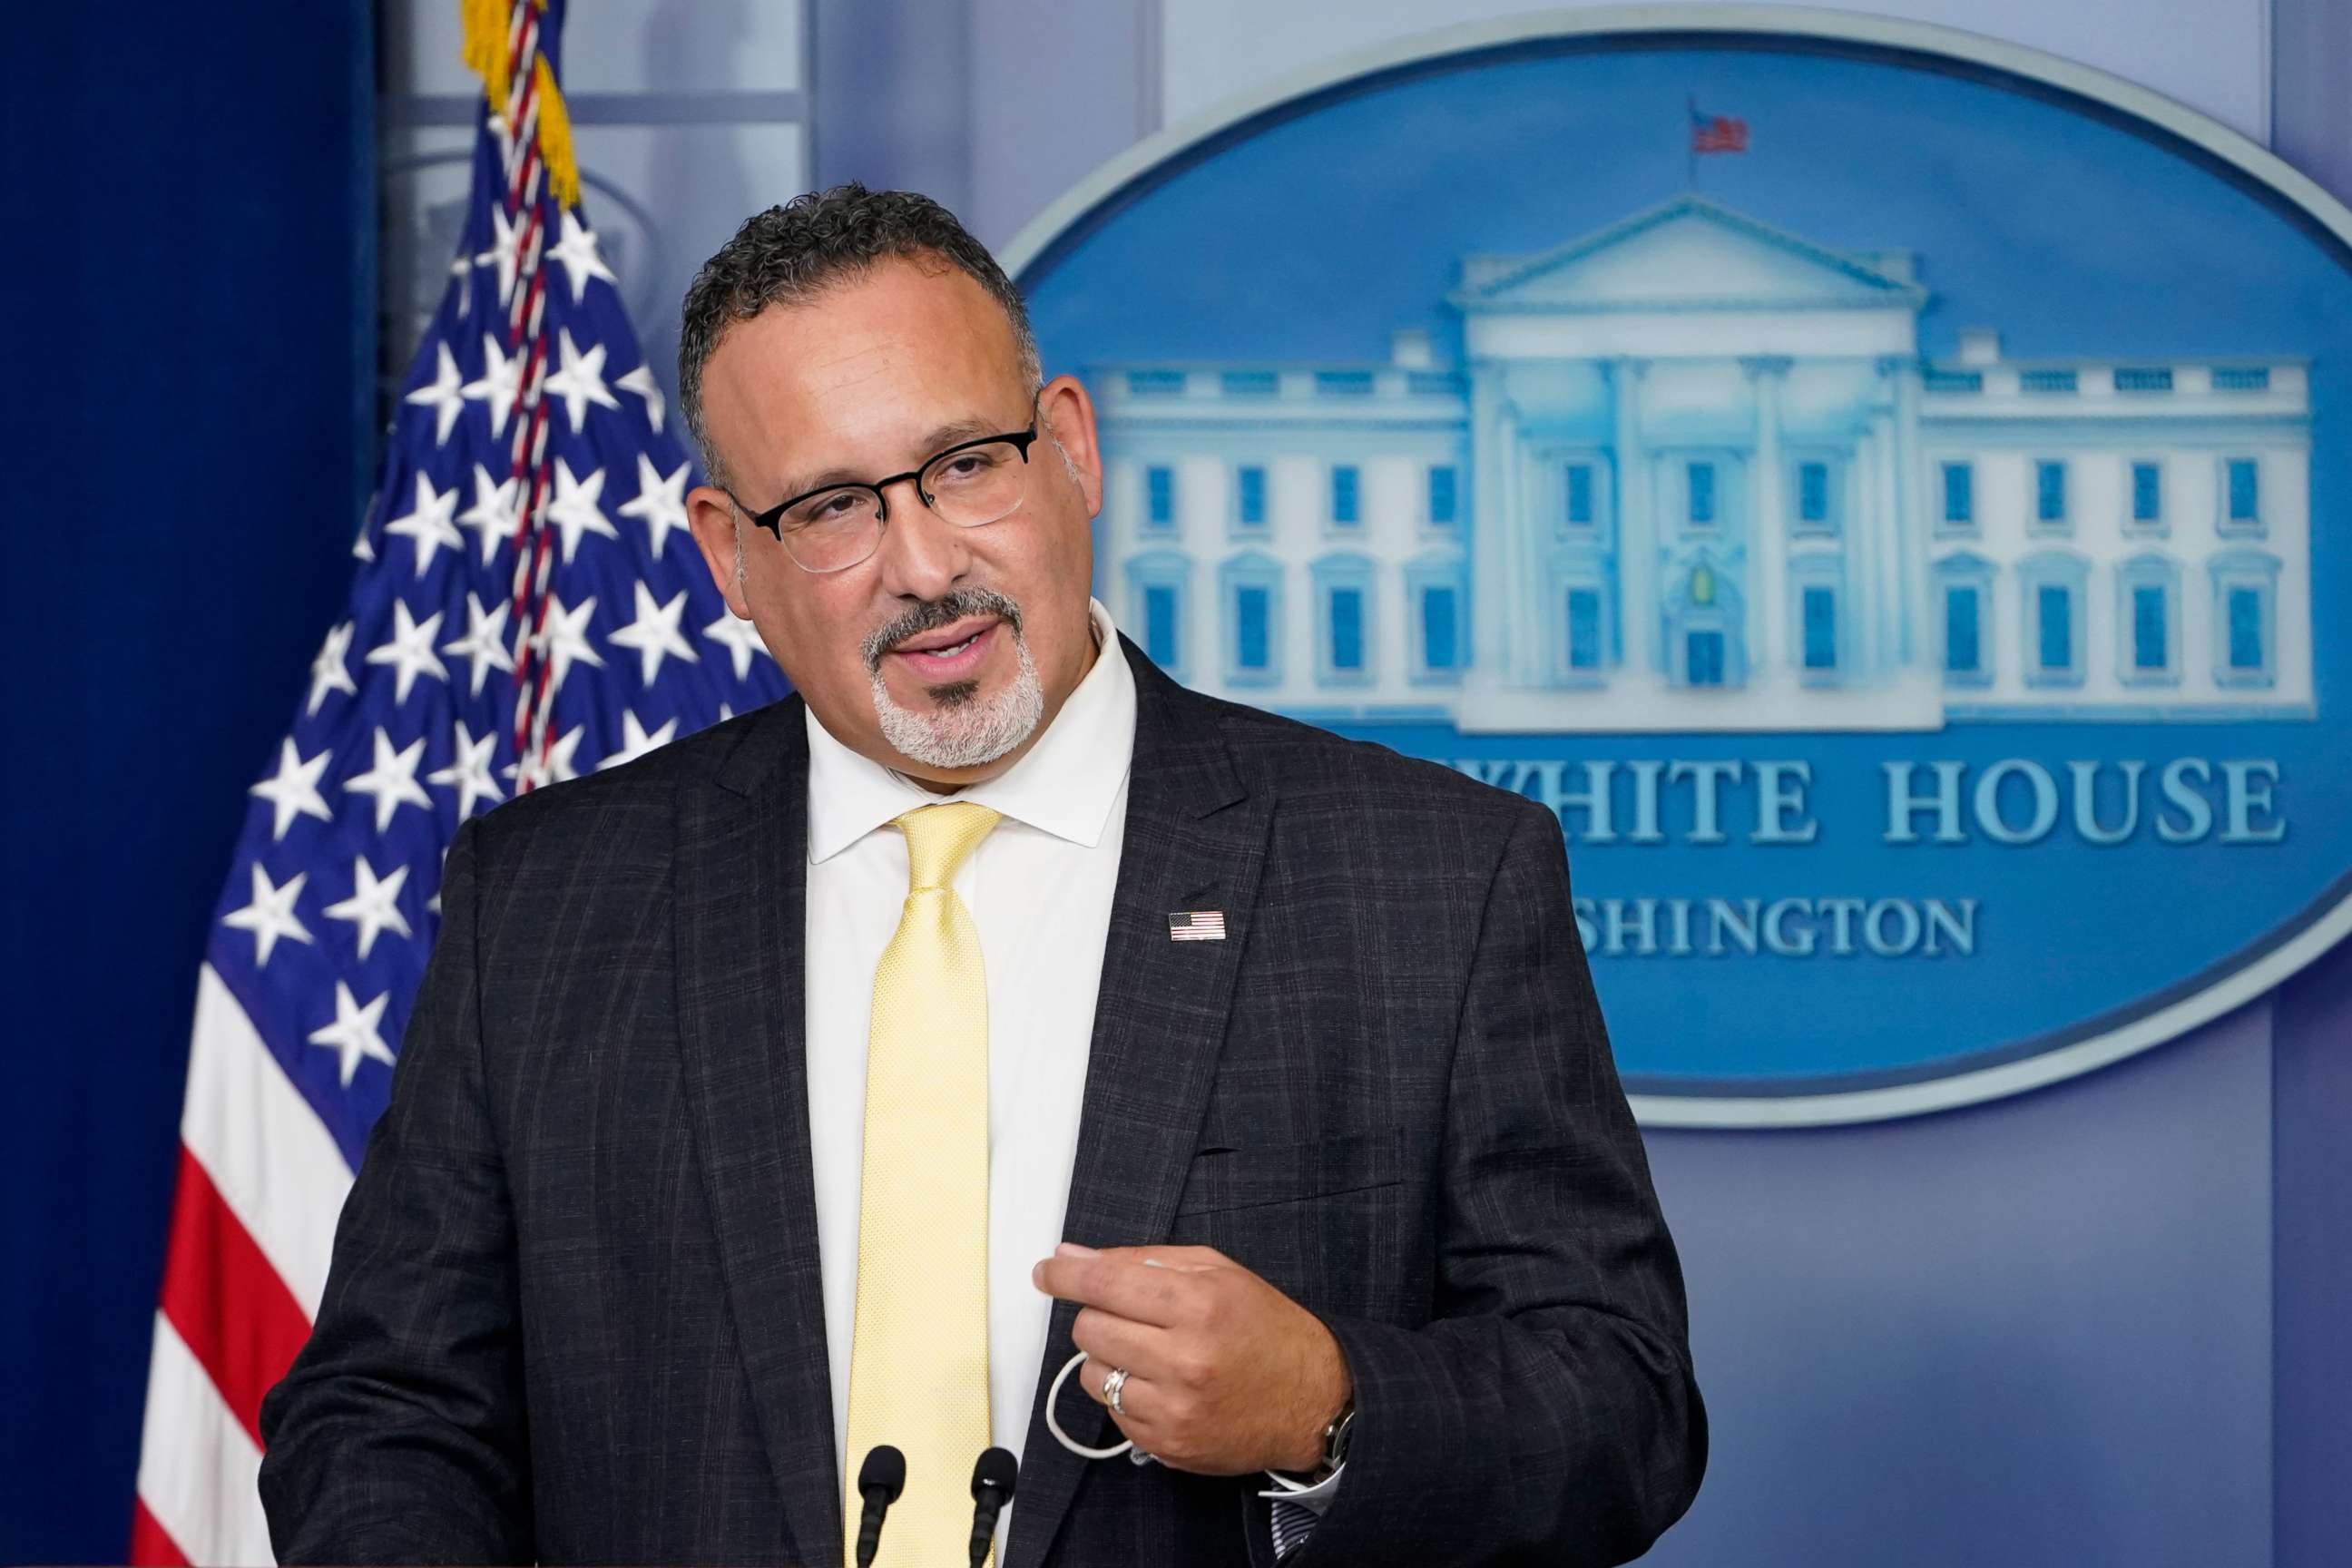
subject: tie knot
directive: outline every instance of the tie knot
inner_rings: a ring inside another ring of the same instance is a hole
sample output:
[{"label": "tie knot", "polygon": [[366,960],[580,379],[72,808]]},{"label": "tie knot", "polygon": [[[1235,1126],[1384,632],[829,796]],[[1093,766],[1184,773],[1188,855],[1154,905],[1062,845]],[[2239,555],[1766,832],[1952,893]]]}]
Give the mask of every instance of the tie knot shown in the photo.
[{"label": "tie knot", "polygon": [[972,802],[954,802],[915,809],[893,820],[905,836],[909,856],[910,892],[947,888],[962,863],[1002,819],[996,811]]}]

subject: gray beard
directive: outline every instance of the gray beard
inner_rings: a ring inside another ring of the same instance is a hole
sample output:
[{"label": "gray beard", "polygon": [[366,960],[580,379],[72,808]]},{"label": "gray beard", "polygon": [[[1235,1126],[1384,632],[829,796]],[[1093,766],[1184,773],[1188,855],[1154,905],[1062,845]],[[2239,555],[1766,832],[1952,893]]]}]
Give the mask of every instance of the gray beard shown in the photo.
[{"label": "gray beard", "polygon": [[871,693],[882,737],[895,751],[917,763],[942,770],[964,770],[992,763],[1019,747],[1034,730],[1045,713],[1042,685],[1024,634],[1014,632],[1019,668],[1013,681],[994,696],[983,699],[973,694],[968,682],[940,689],[934,710],[925,712],[902,706],[891,696],[878,669],[871,676]]}]

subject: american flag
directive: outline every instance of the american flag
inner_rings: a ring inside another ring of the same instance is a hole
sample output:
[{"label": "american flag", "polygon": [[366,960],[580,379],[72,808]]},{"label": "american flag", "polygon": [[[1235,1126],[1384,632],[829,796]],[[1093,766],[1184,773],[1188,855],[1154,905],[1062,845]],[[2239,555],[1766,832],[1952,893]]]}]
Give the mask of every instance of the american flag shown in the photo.
[{"label": "american flag", "polygon": [[1225,920],[1223,911],[1172,911],[1168,916],[1171,940],[1175,942],[1196,941],[1223,941],[1226,937]]},{"label": "american flag", "polygon": [[1740,153],[1748,150],[1748,124],[1744,119],[1704,114],[1691,107],[1691,133],[1690,151],[1694,153]]},{"label": "american flag", "polygon": [[563,0],[466,0],[468,59],[487,80],[466,231],[446,293],[403,385],[346,607],[313,662],[290,728],[253,789],[198,981],[178,1181],[152,1356],[131,1561],[245,1564],[272,1561],[257,1493],[259,1403],[306,1339],[325,1282],[333,1228],[372,1125],[384,1107],[404,1023],[436,929],[442,858],[460,821],[522,791],[618,763],[782,693],[782,680],[749,624],[730,616],[696,550],[682,498],[697,479],[585,218],[556,70]]}]

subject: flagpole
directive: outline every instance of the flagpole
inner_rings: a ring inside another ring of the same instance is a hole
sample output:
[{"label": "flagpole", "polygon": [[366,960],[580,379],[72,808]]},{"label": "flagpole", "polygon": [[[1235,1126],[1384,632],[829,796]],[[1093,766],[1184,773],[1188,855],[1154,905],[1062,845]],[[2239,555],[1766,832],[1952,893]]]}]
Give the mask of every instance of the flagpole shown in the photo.
[{"label": "flagpole", "polygon": [[1682,132],[1685,146],[1686,183],[1689,191],[1696,193],[1696,140],[1695,131],[1697,118],[1695,94],[1686,95],[1686,114]]}]

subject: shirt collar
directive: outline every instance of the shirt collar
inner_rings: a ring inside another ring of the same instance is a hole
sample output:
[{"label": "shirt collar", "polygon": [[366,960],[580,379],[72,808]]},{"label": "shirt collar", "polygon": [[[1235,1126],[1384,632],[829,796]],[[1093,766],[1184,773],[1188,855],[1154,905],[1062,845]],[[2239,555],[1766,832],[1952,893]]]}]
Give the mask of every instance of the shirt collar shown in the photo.
[{"label": "shirt collar", "polygon": [[1093,666],[1031,749],[1006,773],[950,795],[940,795],[845,746],[823,727],[813,710],[807,710],[809,854],[812,864],[824,862],[910,809],[950,799],[971,800],[1047,834],[1089,848],[1100,842],[1131,765],[1136,720],[1136,687],[1108,612],[1098,601],[1089,599],[1089,616],[1098,647]]}]

